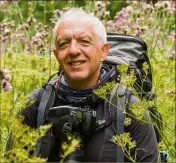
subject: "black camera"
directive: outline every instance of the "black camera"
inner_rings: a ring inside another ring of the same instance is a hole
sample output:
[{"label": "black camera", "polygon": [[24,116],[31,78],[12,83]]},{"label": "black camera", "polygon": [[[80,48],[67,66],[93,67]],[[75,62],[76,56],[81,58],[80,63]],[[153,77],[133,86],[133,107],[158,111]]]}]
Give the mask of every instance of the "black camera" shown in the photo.
[{"label": "black camera", "polygon": [[75,137],[79,135],[79,136],[81,139],[81,145],[77,148],[76,148],[74,152],[67,157],[64,161],[76,161],[82,162],[84,157],[84,146],[82,145],[83,143],[83,135],[90,135],[96,128],[96,111],[92,110],[90,107],[86,106],[82,107],[78,107],[67,105],[63,106],[59,106],[50,108],[47,117],[48,121],[53,123],[53,133],[57,139],[61,137],[61,135],[66,135],[70,133]]},{"label": "black camera", "polygon": [[53,123],[54,126],[58,126],[56,128],[56,133],[60,134],[60,130],[61,131],[65,134],[67,134],[70,132],[75,132],[83,134],[91,134],[92,132],[96,127],[96,111],[92,110],[90,107],[86,106],[82,107],[78,107],[67,105],[63,106],[59,106],[50,108],[50,109],[47,116],[48,116],[48,120]]}]

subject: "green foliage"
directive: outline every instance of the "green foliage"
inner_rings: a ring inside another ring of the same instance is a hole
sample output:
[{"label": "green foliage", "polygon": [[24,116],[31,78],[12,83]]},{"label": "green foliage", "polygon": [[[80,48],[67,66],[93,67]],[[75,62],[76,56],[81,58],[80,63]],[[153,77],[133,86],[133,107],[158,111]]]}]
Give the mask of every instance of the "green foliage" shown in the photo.
[{"label": "green foliage", "polygon": [[[38,157],[35,156],[35,146],[37,141],[40,137],[44,136],[46,132],[51,126],[49,125],[40,127],[39,129],[32,129],[27,126],[24,126],[21,122],[21,121],[23,118],[24,117],[19,117],[17,118],[13,118],[13,122],[11,131],[12,133],[11,138],[13,141],[9,144],[11,148],[12,149],[5,153],[2,153],[1,156],[1,162],[7,162],[10,160],[14,162],[37,162],[37,161],[41,162],[45,162],[46,160],[47,159],[42,159]],[[33,154],[30,153],[32,152]]]},{"label": "green foliage", "polygon": [[[33,155],[29,158],[29,151],[34,149],[37,138],[41,137],[50,126],[47,126],[39,130],[32,130],[27,127],[22,125],[15,117],[19,110],[25,106],[27,95],[36,88],[40,87],[47,82],[48,78],[51,74],[56,73],[58,69],[58,65],[51,53],[54,47],[54,42],[52,34],[55,21],[59,18],[63,11],[67,10],[71,7],[77,7],[82,6],[84,9],[93,13],[102,20],[108,32],[115,32],[123,34],[129,34],[140,37],[147,42],[149,56],[151,60],[153,79],[153,91],[157,95],[153,102],[148,103],[142,99],[139,105],[132,105],[131,110],[137,118],[142,120],[143,115],[148,105],[154,105],[163,116],[163,125],[164,129],[162,133],[162,142],[158,145],[161,150],[167,150],[169,153],[169,162],[176,162],[175,147],[175,100],[176,96],[175,87],[175,1],[159,1],[154,5],[145,3],[144,1],[112,1],[110,4],[109,1],[91,1],[85,0],[83,1],[2,1],[0,7],[0,18],[1,22],[0,27],[0,41],[1,45],[0,54],[0,66],[6,74],[11,76],[9,81],[12,86],[11,92],[5,91],[3,87],[3,80],[0,75],[0,122],[1,126],[0,131],[0,162],[42,162],[46,160],[38,158]],[[138,96],[132,86],[135,80],[134,71],[126,76],[127,65],[117,66],[122,75],[122,84],[128,86],[133,93]],[[118,137],[112,137],[116,143],[122,145],[127,144],[131,147],[126,149],[128,154],[130,149],[136,144],[132,141],[128,132]],[[94,93],[106,100],[107,100],[106,93],[110,94],[115,84],[112,82],[101,88]],[[13,129],[15,140],[15,146],[14,150],[8,152],[4,152],[5,144],[9,134]],[[79,141],[73,139],[73,142],[65,146],[65,157],[73,151]],[[130,125],[131,119],[129,118],[125,118],[125,125]],[[143,65],[145,72],[149,72],[147,65]],[[27,149],[22,149],[26,143]],[[126,155],[134,162],[130,155]]]},{"label": "green foliage", "polygon": [[[0,148],[1,162],[9,162],[9,160],[16,162],[45,162],[45,159],[41,159],[35,156],[29,157],[29,151],[34,150],[34,146],[37,138],[41,137],[48,128],[47,126],[42,129],[42,127],[39,131],[35,130],[32,130],[26,126],[21,125],[21,122],[15,118],[20,109],[25,107],[26,103],[26,96],[35,89],[41,87],[45,83],[46,83],[50,75],[58,71],[58,65],[54,59],[52,58],[50,63],[50,56],[39,56],[19,54],[12,53],[14,54],[6,54],[6,56],[2,56],[2,65],[8,65],[8,69],[7,73],[11,76],[10,82],[12,86],[12,91],[8,92],[1,89],[1,94],[0,98],[1,102],[0,122],[2,126],[0,129],[1,135]],[[5,145],[7,141],[8,135],[13,132],[15,139],[16,144],[15,145],[14,150],[4,153]],[[24,145],[28,147],[27,150],[23,149]]]},{"label": "green foliage", "polygon": [[[95,5],[95,0],[90,1],[88,0],[61,0],[57,1],[53,0],[47,1],[30,1],[30,2],[22,0],[19,0],[17,4],[13,2],[3,3],[1,4],[0,11],[1,11],[0,20],[1,21],[5,19],[9,20],[14,19],[19,23],[21,23],[21,20],[17,18],[17,15],[21,14],[21,18],[23,22],[32,14],[34,13],[35,18],[41,22],[45,24],[49,24],[51,19],[53,15],[53,11],[57,9],[62,10],[63,8],[72,7],[84,7],[89,10],[93,9]],[[113,18],[115,16],[116,12],[120,10],[122,7],[126,6],[126,5],[125,1],[112,0],[108,6],[108,10],[111,10],[111,18]],[[10,12],[13,8],[13,12],[14,13]],[[9,7],[8,9],[6,8]]]},{"label": "green foliage", "polygon": [[122,149],[124,152],[127,158],[129,158],[130,161],[135,162],[135,158],[132,158],[130,153],[131,149],[132,149],[136,146],[136,142],[134,140],[133,142],[130,136],[130,133],[126,133],[126,132],[122,134],[121,134],[118,136],[113,136],[111,140],[118,145],[122,147]]},{"label": "green foliage", "polygon": [[75,151],[75,148],[80,147],[81,140],[79,136],[67,135],[67,142],[65,142],[62,144],[63,156],[62,160],[59,162],[63,162],[65,158],[71,154],[71,153]]},{"label": "green foliage", "polygon": [[95,94],[103,99],[107,100],[107,94],[111,94],[111,92],[114,86],[115,86],[115,82],[113,81],[111,82],[109,82],[104,85],[106,86],[103,86],[98,89],[94,91]]}]

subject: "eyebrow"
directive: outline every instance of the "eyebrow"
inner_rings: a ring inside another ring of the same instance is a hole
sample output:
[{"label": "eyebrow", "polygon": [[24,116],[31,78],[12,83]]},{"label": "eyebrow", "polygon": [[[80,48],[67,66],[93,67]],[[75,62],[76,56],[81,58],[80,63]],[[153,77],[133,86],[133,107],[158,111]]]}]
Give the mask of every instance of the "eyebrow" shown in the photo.
[{"label": "eyebrow", "polygon": [[68,40],[72,38],[66,37],[59,37],[59,35],[56,39],[58,43],[59,42],[63,40]]},{"label": "eyebrow", "polygon": [[[59,43],[66,40],[67,41],[73,39],[71,37],[67,37],[63,36],[65,37],[60,37],[58,36],[56,40],[57,42],[58,43]],[[75,38],[78,39],[88,39],[89,41],[93,41],[93,39],[89,36],[85,35],[87,36],[83,35],[82,35]]]},{"label": "eyebrow", "polygon": [[92,40],[93,40],[90,36],[86,36],[82,35],[84,36],[78,36],[77,40],[78,39],[87,39],[91,41]]}]

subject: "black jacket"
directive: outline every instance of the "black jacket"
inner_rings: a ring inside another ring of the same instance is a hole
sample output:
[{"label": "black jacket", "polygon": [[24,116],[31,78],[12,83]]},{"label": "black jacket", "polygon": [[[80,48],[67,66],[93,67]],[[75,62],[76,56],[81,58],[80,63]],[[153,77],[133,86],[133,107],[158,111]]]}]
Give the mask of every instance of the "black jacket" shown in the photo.
[{"label": "black jacket", "polygon": [[[159,156],[159,152],[157,148],[157,142],[155,133],[153,127],[151,123],[147,123],[138,120],[132,116],[129,115],[128,117],[131,118],[131,124],[125,128],[125,132],[129,132],[132,140],[136,142],[136,147],[131,150],[130,154],[136,162],[158,162]],[[117,158],[117,145],[111,141],[111,138],[116,135],[114,128],[114,124],[116,124],[116,120],[112,124],[95,132],[90,136],[85,136],[84,141],[84,162],[116,162]],[[35,96],[36,101],[27,107],[26,109],[22,110],[22,114],[24,117],[23,123],[33,128],[37,128],[37,108],[39,104],[40,98],[40,93],[44,90],[42,89],[36,93],[35,92],[36,98]],[[55,138],[53,134],[52,136],[53,144],[50,149],[48,158],[48,162],[54,162],[59,161],[59,154],[60,150],[59,148],[61,144],[60,140]],[[101,120],[109,115],[108,108],[109,106],[105,100],[103,100],[95,105],[94,104],[94,108],[97,112],[96,120]],[[54,106],[63,105],[66,103],[62,101],[58,101],[56,97]],[[132,95],[130,99],[130,103],[134,103],[137,99]],[[145,112],[144,118],[150,120],[149,112]],[[127,158],[125,154],[125,162],[130,162],[129,157]],[[128,112],[129,114],[134,115],[129,109]],[[115,111],[112,113],[114,114],[117,112]],[[51,133],[50,136],[51,141]]]}]

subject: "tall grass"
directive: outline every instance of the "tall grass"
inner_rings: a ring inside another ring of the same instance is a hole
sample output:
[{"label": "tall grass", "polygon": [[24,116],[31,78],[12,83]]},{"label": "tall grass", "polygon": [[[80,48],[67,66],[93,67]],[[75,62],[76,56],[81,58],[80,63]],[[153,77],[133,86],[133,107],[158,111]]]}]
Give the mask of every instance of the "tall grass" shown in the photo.
[{"label": "tall grass", "polygon": [[[28,159],[29,150],[20,152],[19,148],[22,148],[22,143],[17,143],[15,150],[16,155],[13,155],[14,151],[7,153],[4,152],[5,144],[9,134],[15,128],[18,133],[16,137],[17,139],[26,132],[28,133],[32,132],[36,133],[36,137],[41,135],[27,128],[21,129],[17,126],[18,122],[15,117],[19,109],[20,108],[24,107],[26,96],[33,90],[42,86],[47,80],[49,76],[58,71],[58,65],[52,54],[52,51],[54,46],[52,34],[54,23],[59,17],[63,10],[53,10],[53,15],[50,24],[46,26],[46,16],[43,21],[41,21],[36,19],[33,13],[35,13],[33,2],[28,2],[31,3],[29,10],[30,12],[28,19],[25,20],[16,0],[11,2],[5,1],[1,4],[4,5],[3,13],[15,11],[19,17],[21,23],[16,23],[13,18],[13,17],[3,20],[0,25],[0,41],[1,45],[0,62],[1,71],[0,82],[1,87],[0,92],[1,96],[0,97],[0,122],[1,126],[0,130],[1,134],[0,139],[0,162],[21,161],[19,162],[46,161],[34,156],[32,158]],[[120,10],[113,19],[110,19],[110,11],[106,10],[110,1],[87,1],[86,6],[82,6],[85,10],[92,12],[103,21],[102,22],[106,25],[107,31],[133,35],[142,38],[148,44],[148,54],[151,60],[153,77],[153,90],[156,95],[156,99],[152,102],[162,115],[164,123],[163,140],[159,145],[160,150],[166,150],[170,153],[169,162],[175,162],[175,142],[175,99],[176,95],[175,88],[175,46],[176,42],[175,29],[175,18],[174,14],[175,10],[175,1],[160,1],[154,5],[139,1],[131,1],[127,2],[128,6]],[[30,137],[25,137],[27,142],[36,142]],[[44,8],[44,16],[47,12],[46,5],[47,2],[43,2]],[[10,76],[8,81],[3,80],[6,76]],[[70,7],[74,7],[74,3],[70,3]],[[8,87],[10,83],[12,88]],[[33,144],[30,148],[34,148]],[[68,8],[62,9],[67,10]]]}]

